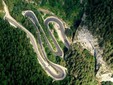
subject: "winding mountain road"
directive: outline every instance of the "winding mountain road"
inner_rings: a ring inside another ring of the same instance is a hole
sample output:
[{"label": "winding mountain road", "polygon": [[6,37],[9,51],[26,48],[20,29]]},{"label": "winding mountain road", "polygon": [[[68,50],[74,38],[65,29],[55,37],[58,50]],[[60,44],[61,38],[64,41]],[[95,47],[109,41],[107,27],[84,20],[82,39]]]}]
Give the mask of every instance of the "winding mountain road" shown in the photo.
[{"label": "winding mountain road", "polygon": [[[17,27],[24,31],[27,35],[28,38],[29,36],[32,46],[33,44],[34,51],[36,52],[37,56],[37,58],[39,62],[42,67],[46,72],[49,76],[55,80],[63,80],[66,76],[66,70],[68,70],[64,67],[54,63],[48,60],[48,59],[43,46],[42,43],[40,36],[40,33],[37,26],[36,27],[36,23],[40,25],[37,18],[36,18],[35,14],[31,11],[30,13],[30,17],[29,17],[32,21],[37,30],[38,38],[39,42],[37,43],[35,38],[31,32],[30,32],[23,26],[14,19],[10,14],[8,10],[8,8],[4,1],[2,0],[3,1],[4,9],[5,13],[6,13],[4,17],[4,19],[6,19],[12,26]],[[52,40],[55,42],[57,49],[56,55],[58,52],[58,55],[63,55],[61,50],[59,46],[58,44],[57,46],[57,42],[54,41],[56,40]],[[28,13],[29,15],[29,12]]]},{"label": "winding mountain road", "polygon": [[[53,34],[52,36],[52,34],[49,29],[49,34],[51,37],[57,50],[54,50],[47,37],[47,36],[44,31],[37,18],[33,11],[29,10],[25,11],[23,11],[22,14],[23,15],[29,18],[32,22],[34,26],[37,30],[37,32],[40,32],[38,27],[39,25],[40,29],[44,36],[44,38],[48,45],[51,51],[58,56],[62,56],[63,58],[64,54],[62,50],[54,36]],[[40,44],[41,46],[41,41]],[[38,25],[38,26],[37,27],[37,25]],[[38,38],[38,40],[39,40],[39,39]]]}]

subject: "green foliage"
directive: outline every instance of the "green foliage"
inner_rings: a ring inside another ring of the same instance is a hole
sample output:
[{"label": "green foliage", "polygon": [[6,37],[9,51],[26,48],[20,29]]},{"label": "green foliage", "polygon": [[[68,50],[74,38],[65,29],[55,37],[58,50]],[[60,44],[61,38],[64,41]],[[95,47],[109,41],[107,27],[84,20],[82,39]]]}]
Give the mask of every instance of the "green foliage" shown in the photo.
[{"label": "green foliage", "polygon": [[[36,54],[35,54],[28,38],[26,38],[26,34],[22,31],[20,29],[16,29],[9,26],[7,22],[6,22],[1,19],[0,20],[0,29],[1,27],[0,36],[0,67],[0,81],[2,85],[6,85],[10,83],[12,85],[16,84],[19,85],[39,84],[41,85],[45,82],[44,80],[49,79],[47,80],[52,82],[52,80],[46,76],[44,70],[42,70],[42,69],[38,62]],[[43,79],[43,82],[42,80]]]},{"label": "green foliage", "polygon": [[65,58],[67,66],[66,64],[67,68],[68,66],[69,71],[68,71],[71,76],[72,76],[70,84],[73,85],[97,85],[97,83],[95,77],[95,71],[94,73],[95,68],[95,64],[94,57],[90,55],[88,51],[86,50],[81,51],[83,52],[79,52],[80,49],[77,48],[79,48],[76,44],[74,45],[73,45],[71,49],[73,50],[68,51],[66,56]]},{"label": "green foliage", "polygon": [[0,13],[0,18],[3,18],[5,14],[4,13]]},{"label": "green foliage", "polygon": [[74,22],[79,19],[81,18],[79,17],[82,10],[83,12],[82,6],[79,1],[79,0],[74,1],[76,0],[63,0],[65,1],[61,0],[42,0],[42,4],[41,2],[40,6],[46,9],[48,9],[54,13],[59,17],[61,18],[68,23],[68,24],[73,25],[73,21]]},{"label": "green foliage", "polygon": [[0,10],[3,10],[2,0],[0,0]]},{"label": "green foliage", "polygon": [[102,82],[102,85],[113,85],[113,83],[111,82]]},{"label": "green foliage", "polygon": [[71,38],[73,34],[71,33],[73,33],[72,30],[68,29],[66,29],[65,32],[66,36]]}]

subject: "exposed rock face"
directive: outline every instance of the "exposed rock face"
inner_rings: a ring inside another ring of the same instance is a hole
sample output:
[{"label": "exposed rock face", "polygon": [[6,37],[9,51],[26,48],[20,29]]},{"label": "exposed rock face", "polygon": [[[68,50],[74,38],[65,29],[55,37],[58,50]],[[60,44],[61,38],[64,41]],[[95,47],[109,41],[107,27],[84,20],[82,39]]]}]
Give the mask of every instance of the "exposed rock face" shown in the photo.
[{"label": "exposed rock face", "polygon": [[90,53],[96,57],[96,69],[98,69],[96,76],[98,80],[99,78],[99,82],[105,81],[109,81],[113,82],[113,78],[111,78],[113,73],[113,72],[107,64],[103,59],[102,53],[103,55],[103,49],[100,48],[98,43],[98,39],[94,37],[91,33],[87,28],[88,28],[85,24],[85,19],[86,15],[84,14],[83,16],[81,25],[79,26],[77,32],[76,30],[75,38],[73,43],[77,43],[79,45],[84,49],[87,49]]},{"label": "exposed rock face", "polygon": [[94,51],[95,47],[99,47],[98,46],[97,38],[96,40],[89,31],[88,31],[86,26],[80,27],[81,28],[79,31],[78,29],[76,34],[75,38],[76,36],[74,43],[79,43],[83,48],[84,49],[88,49],[86,50],[90,51],[91,54],[94,55]]}]

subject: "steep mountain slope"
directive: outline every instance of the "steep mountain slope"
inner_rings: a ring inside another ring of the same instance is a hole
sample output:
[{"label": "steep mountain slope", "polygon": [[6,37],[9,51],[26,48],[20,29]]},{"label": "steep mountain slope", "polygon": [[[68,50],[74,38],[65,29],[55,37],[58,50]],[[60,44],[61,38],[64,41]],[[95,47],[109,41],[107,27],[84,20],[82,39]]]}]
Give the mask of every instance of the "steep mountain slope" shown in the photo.
[{"label": "steep mountain slope", "polygon": [[[59,58],[56,58],[52,56],[48,57],[52,60],[57,63],[59,63],[67,67],[68,69],[67,77],[62,81],[52,82],[53,80],[45,74],[45,73],[42,69],[37,60],[36,54],[34,52],[31,44],[30,43],[28,38],[27,38],[25,33],[19,29],[12,28],[7,22],[3,20],[3,15],[2,13],[2,17],[0,11],[0,15],[2,18],[0,18],[0,74],[0,81],[2,85],[7,85],[10,81],[10,84],[25,84],[29,85],[33,84],[38,85],[86,85],[97,85],[97,83],[95,75],[95,58],[91,55],[89,51],[85,49],[83,50],[81,46],[76,44],[72,44],[71,49],[67,51],[64,47],[65,55],[65,61]],[[43,24],[39,15],[38,14],[37,9],[40,8],[47,9],[52,12],[60,18],[64,20],[69,25],[71,29],[70,33],[69,35],[69,30],[70,29],[66,30],[67,35],[72,38],[76,32],[77,28],[81,25],[86,25],[88,30],[90,31],[92,35],[98,39],[98,42],[101,49],[103,49],[103,55],[102,55],[104,59],[111,68],[113,71],[113,28],[112,30],[113,24],[112,25],[113,19],[113,1],[111,0],[104,1],[102,0],[72,0],[34,0],[34,3],[29,2],[27,2],[31,0],[5,0],[10,10],[11,15],[19,22],[22,24],[35,35],[36,35],[35,30],[34,30],[32,25],[30,25],[29,21],[21,15],[21,11],[30,9],[34,11],[40,19],[42,26]],[[109,82],[102,82],[102,85],[112,85],[113,83]],[[80,21],[82,20],[82,16],[85,11],[86,17],[85,21]],[[0,10],[2,9],[2,6],[0,2]],[[73,40],[74,42],[74,37]]]}]

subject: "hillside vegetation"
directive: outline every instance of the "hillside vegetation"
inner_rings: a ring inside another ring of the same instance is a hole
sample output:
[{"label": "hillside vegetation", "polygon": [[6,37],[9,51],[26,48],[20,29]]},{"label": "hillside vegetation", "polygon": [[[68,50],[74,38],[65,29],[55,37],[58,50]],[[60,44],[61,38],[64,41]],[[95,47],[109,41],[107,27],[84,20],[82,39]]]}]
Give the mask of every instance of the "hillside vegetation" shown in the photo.
[{"label": "hillside vegetation", "polygon": [[[103,55],[104,61],[108,62],[107,63],[111,68],[113,71],[113,63],[112,65],[113,61],[113,27],[112,29],[113,25],[112,23],[113,21],[113,1],[111,0],[104,1],[102,0],[88,0],[85,12],[87,17],[85,23],[84,21],[85,25],[89,26],[88,27],[88,31],[89,29],[95,37],[97,37],[99,42],[98,42],[100,47],[103,49]],[[108,82],[102,84],[105,85],[112,85],[113,83],[111,84],[110,82],[106,83]]]},{"label": "hillside vegetation", "polygon": [[[0,20],[0,30],[1,28],[0,35],[0,66],[0,81],[2,85],[8,85],[10,82],[10,85],[16,85],[14,84],[20,85],[25,84],[23,85],[33,84],[37,84],[39,83],[35,81],[40,81],[40,84],[42,84],[45,82],[40,80],[42,80],[42,79],[46,80],[47,78],[49,81],[48,77],[42,69],[38,62],[37,61],[37,57],[32,48],[32,44],[31,46],[30,42],[28,38],[26,38],[26,34],[22,31],[19,29],[12,28],[7,22],[1,19]],[[47,77],[44,77],[45,76]]]},{"label": "hillside vegetation", "polygon": [[[65,54],[64,60],[60,58],[56,57],[51,54],[51,51],[48,50],[48,47],[46,47],[47,54],[49,59],[54,62],[62,65],[68,68],[68,72],[66,78],[64,79],[65,80],[52,82],[53,80],[48,76],[47,75],[38,62],[37,57],[33,49],[29,39],[27,38],[25,33],[18,28],[17,29],[10,26],[8,22],[3,20],[3,14],[0,19],[0,74],[0,84],[4,85],[8,85],[9,83],[12,85],[32,85],[30,84],[39,85],[91,85],[97,85],[97,82],[95,76],[95,60],[93,56],[85,49],[81,49],[81,47],[74,44],[69,48],[71,49],[67,51],[63,51],[66,53]],[[111,67],[113,69],[113,38],[113,28],[112,30],[113,24],[112,25],[113,19],[113,1],[111,0],[104,1],[102,0],[84,0],[84,3],[81,4],[79,0],[34,0],[35,4],[29,3],[23,0],[4,0],[8,6],[11,14],[17,21],[23,25],[36,37],[36,31],[29,20],[22,16],[21,12],[25,10],[33,10],[36,14],[41,24],[45,31],[46,31],[46,29],[37,9],[40,8],[49,9],[47,10],[51,11],[60,18],[70,25],[71,30],[69,36],[72,37],[75,33],[77,28],[80,24],[82,22],[81,19],[84,12],[85,12],[87,16],[86,21],[83,23],[88,26],[88,30],[90,30],[92,34],[98,38],[99,40],[99,44],[102,49],[104,49],[104,53],[103,55],[104,59]],[[112,85],[112,83],[110,82],[103,82],[102,85]],[[0,2],[0,9],[2,8],[1,1]],[[66,32],[68,36],[68,34],[69,28]]]}]

